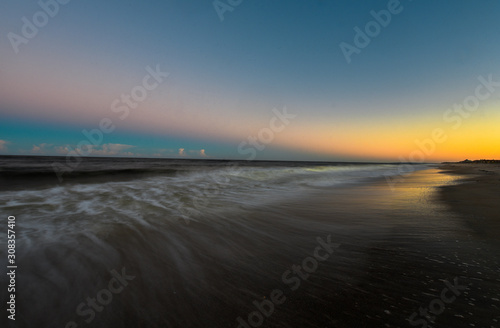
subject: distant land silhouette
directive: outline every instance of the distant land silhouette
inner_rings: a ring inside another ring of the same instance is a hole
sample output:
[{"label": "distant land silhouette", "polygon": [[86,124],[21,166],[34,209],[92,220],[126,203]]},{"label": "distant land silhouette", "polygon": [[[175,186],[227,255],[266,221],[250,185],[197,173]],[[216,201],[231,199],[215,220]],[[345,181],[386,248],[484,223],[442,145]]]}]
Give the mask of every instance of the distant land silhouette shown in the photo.
[{"label": "distant land silhouette", "polygon": [[[466,159],[466,160],[458,162],[455,163],[475,164],[500,164],[500,160],[489,159],[471,160]],[[442,164],[453,164],[456,162],[445,162]]]}]

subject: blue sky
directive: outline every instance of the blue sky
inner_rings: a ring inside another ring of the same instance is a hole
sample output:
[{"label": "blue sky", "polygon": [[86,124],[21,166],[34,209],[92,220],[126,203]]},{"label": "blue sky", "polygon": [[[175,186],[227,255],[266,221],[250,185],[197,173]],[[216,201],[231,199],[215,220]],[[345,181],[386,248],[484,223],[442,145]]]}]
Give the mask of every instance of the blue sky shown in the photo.
[{"label": "blue sky", "polygon": [[[338,160],[394,160],[413,152],[415,139],[424,139],[435,127],[448,128],[441,117],[445,110],[469,95],[477,85],[477,77],[492,75],[500,81],[499,2],[491,0],[477,2],[416,0],[386,1],[243,1],[231,11],[224,12],[222,22],[211,1],[72,1],[63,5],[58,3],[59,11],[25,44],[20,44],[16,53],[8,36],[12,32],[22,37],[23,16],[32,22],[34,14],[42,10],[38,2],[24,1],[0,3],[0,75],[0,152],[6,154],[64,154],[66,147],[76,148],[83,137],[81,131],[98,127],[100,120],[106,117],[113,118],[117,128],[95,147],[95,156],[115,147],[107,155],[233,158],[247,158],[238,151],[238,145],[268,127],[274,108],[285,108],[298,115],[257,154],[257,159]],[[457,152],[457,145],[471,139],[476,140],[475,129],[489,130],[498,122],[499,96],[493,93],[465,123],[464,132],[450,134],[451,141],[429,156],[429,160],[461,158],[465,153]],[[151,91],[126,120],[120,121],[110,109],[111,103],[140,84],[147,72],[144,68],[158,66],[170,74],[158,87]],[[348,64],[339,46],[342,42],[353,44],[355,26],[361,28],[374,19],[371,13],[386,10],[391,2],[401,13],[391,15],[391,20]],[[491,145],[484,155],[493,156],[500,140],[495,132],[490,133]]]}]

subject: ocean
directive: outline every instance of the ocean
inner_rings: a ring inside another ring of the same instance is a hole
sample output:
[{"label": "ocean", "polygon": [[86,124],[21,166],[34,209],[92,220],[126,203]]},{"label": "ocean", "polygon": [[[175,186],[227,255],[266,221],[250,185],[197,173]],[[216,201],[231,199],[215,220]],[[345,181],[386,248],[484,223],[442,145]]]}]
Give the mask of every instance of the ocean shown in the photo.
[{"label": "ocean", "polygon": [[[347,163],[283,162],[261,161],[257,162],[212,160],[109,158],[80,158],[81,162],[68,164],[65,157],[28,157],[0,157],[0,175],[1,189],[0,201],[7,209],[28,217],[51,220],[55,217],[91,216],[119,217],[130,222],[143,223],[144,217],[159,217],[170,222],[175,222],[180,218],[187,220],[195,220],[199,217],[217,215],[287,199],[299,198],[337,186],[362,183],[371,179],[401,176],[401,168],[398,164]],[[420,165],[414,168],[420,171],[428,166]]]},{"label": "ocean", "polygon": [[[471,239],[461,221],[435,200],[436,187],[457,182],[458,178],[436,173],[434,165],[413,165],[414,173],[402,175],[400,165],[373,163],[256,162],[211,160],[111,158],[85,158],[70,167],[64,157],[0,157],[0,212],[7,226],[7,216],[15,216],[17,319],[8,323],[9,327],[386,327],[416,326],[442,319],[459,328],[469,312],[446,311],[440,316],[412,316],[419,306],[427,306],[447,284],[459,284],[453,306],[466,308],[471,297],[480,309],[483,297],[493,297],[498,287],[491,289],[489,283],[498,277],[498,257],[476,257],[490,246]],[[0,235],[0,264],[7,267],[7,234]],[[401,178],[396,186],[389,187],[387,179]],[[9,284],[5,276],[0,279],[1,287]]]}]

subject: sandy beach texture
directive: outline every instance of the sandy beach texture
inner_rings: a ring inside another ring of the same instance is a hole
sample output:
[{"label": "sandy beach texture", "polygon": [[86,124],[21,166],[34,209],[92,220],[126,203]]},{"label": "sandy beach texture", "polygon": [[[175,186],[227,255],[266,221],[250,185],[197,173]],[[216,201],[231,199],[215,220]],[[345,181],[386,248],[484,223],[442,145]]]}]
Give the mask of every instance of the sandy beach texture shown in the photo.
[{"label": "sandy beach texture", "polygon": [[[336,327],[340,328],[363,327],[498,327],[500,323],[500,246],[494,238],[498,223],[498,166],[452,166],[418,171],[403,177],[392,189],[384,178],[330,187],[318,187],[315,193],[286,198],[278,202],[257,202],[244,198],[244,204],[231,207],[217,207],[187,223],[166,215],[165,209],[148,204],[143,216],[129,220],[128,213],[89,215],[67,211],[57,218],[53,213],[59,204],[40,204],[44,199],[53,200],[71,193],[79,195],[70,206],[97,204],[106,189],[114,185],[118,200],[112,195],[103,204],[123,211],[128,202],[136,205],[140,202],[129,197],[137,180],[116,184],[70,184],[40,191],[17,191],[3,192],[10,198],[6,209],[18,216],[17,236],[20,288],[16,296],[21,315],[15,327],[225,327],[239,328],[260,327]],[[98,311],[91,308],[88,297],[97,298],[116,274],[113,270],[126,274],[129,279],[121,293],[113,295],[114,300]],[[30,192],[38,197],[33,205],[19,205],[20,200],[27,201]],[[46,216],[32,214],[39,208],[51,214]],[[7,286],[5,274],[0,280],[0,285]]]},{"label": "sandy beach texture", "polygon": [[470,228],[480,235],[487,239],[499,240],[500,232],[500,165],[496,164],[447,164],[440,167],[445,173],[455,175],[460,175],[463,183],[440,187],[440,198],[454,211],[461,214]]}]

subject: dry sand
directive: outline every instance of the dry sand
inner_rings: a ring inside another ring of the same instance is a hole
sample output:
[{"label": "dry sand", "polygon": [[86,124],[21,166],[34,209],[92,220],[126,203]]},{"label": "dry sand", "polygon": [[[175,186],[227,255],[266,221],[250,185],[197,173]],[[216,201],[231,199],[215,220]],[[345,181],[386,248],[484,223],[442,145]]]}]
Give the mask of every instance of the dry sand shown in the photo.
[{"label": "dry sand", "polygon": [[500,165],[496,164],[446,164],[440,167],[445,173],[461,175],[464,176],[463,183],[440,187],[440,196],[443,201],[450,206],[453,211],[458,212],[465,218],[469,227],[482,236],[489,239],[498,239],[500,232]]}]

